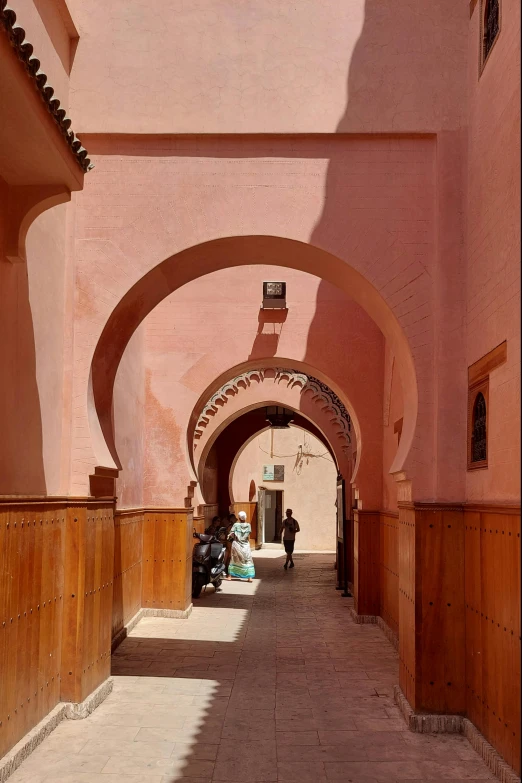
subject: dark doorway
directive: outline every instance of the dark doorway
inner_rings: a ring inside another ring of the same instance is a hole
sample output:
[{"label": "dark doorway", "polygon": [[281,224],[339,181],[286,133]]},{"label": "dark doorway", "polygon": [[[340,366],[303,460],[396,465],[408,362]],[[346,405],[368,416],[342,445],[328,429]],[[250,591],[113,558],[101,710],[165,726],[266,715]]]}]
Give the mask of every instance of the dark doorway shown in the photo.
[{"label": "dark doorway", "polygon": [[282,535],[282,518],[283,496],[283,490],[265,490],[265,515],[264,538],[264,543],[280,543]]}]

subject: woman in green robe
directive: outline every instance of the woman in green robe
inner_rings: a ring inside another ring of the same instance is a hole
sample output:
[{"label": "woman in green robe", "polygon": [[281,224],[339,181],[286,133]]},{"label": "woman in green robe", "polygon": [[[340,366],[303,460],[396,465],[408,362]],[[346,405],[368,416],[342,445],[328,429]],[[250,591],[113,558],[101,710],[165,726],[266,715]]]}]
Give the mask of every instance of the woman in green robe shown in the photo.
[{"label": "woman in green robe", "polygon": [[232,540],[231,557],[228,569],[228,580],[235,578],[251,582],[255,576],[255,570],[249,540],[251,532],[251,526],[246,520],[246,513],[242,511],[238,515],[239,520],[233,525],[228,538]]}]

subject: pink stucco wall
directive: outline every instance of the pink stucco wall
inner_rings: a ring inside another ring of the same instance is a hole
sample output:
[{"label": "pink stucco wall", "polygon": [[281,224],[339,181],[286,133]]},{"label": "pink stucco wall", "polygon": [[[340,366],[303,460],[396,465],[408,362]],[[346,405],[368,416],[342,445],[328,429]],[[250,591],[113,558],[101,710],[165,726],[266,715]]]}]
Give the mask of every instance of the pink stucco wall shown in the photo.
[{"label": "pink stucco wall", "polygon": [[[244,266],[232,272],[224,270],[192,282],[167,298],[145,320],[145,362],[147,377],[146,436],[146,454],[144,499],[146,504],[177,505],[183,500],[190,477],[187,432],[191,416],[198,400],[219,376],[242,364],[292,367],[292,361],[306,364],[328,377],[335,386],[349,390],[349,400],[364,432],[365,471],[367,476],[365,487],[368,507],[379,507],[381,493],[380,472],[381,429],[378,411],[382,409],[382,373],[383,337],[366,313],[339,290],[310,275],[280,268]],[[284,279],[287,284],[288,313],[284,323],[263,322],[268,316],[260,311],[263,280]],[[246,403],[237,397],[239,407],[254,403],[247,394]],[[262,388],[260,400],[268,393]]]},{"label": "pink stucco wall", "polygon": [[[296,550],[323,551],[336,551],[336,483],[337,473],[334,461],[321,442],[313,435],[297,427],[291,426],[289,430],[267,430],[254,437],[241,451],[231,472],[230,482],[234,502],[247,502],[251,480],[257,487],[263,486],[268,490],[283,490],[283,519],[287,508],[292,508],[294,517],[299,521],[301,530],[296,539]],[[265,464],[285,465],[285,482],[263,481],[263,468]]]},{"label": "pink stucco wall", "polygon": [[[60,205],[40,214],[29,227],[24,245],[27,259],[25,263],[12,263],[3,257],[5,237],[14,220],[10,211],[25,192],[16,190],[17,185],[40,185],[41,170],[19,182],[13,172],[9,171],[9,181],[0,180],[0,363],[3,379],[0,385],[0,412],[2,437],[0,447],[0,494],[63,494],[68,491],[71,454],[70,428],[72,380],[72,330],[74,282],[69,229],[73,208]],[[50,0],[46,3],[29,0],[15,0],[9,5],[17,14],[16,24],[25,30],[26,40],[30,42],[63,107],[68,108],[69,73],[62,60],[71,35],[58,8],[63,0]],[[27,158],[34,161],[34,150],[27,150]],[[55,129],[48,127],[45,131],[51,137]],[[20,65],[20,76],[27,78]]]},{"label": "pink stucco wall", "polygon": [[72,73],[73,84],[72,107],[83,131],[90,133],[242,133],[426,132],[460,125],[464,110],[467,5],[453,0],[398,0],[390,4],[377,0],[275,2],[239,3],[234,0],[201,0],[184,5],[158,0],[152,5],[144,0],[111,0],[110,9],[100,0],[86,4],[81,0],[69,0],[81,37]]},{"label": "pink stucco wall", "polygon": [[388,347],[385,352],[384,367],[384,379],[382,425],[383,429],[382,461],[383,483],[382,510],[397,511],[397,484],[390,472],[390,467],[396,454],[398,446],[398,435],[395,431],[395,426],[403,417],[404,411],[402,389],[393,355]]},{"label": "pink stucco wall", "polygon": [[[192,282],[169,297],[171,289],[213,269],[212,262],[187,271],[173,259],[157,277],[167,298],[146,320],[142,337],[132,338],[118,375],[113,403],[117,448],[123,464],[119,501],[133,503],[142,497],[180,503],[191,477],[183,433],[195,400],[226,369],[256,356],[307,357],[318,366],[324,364],[350,397],[364,398],[369,388],[362,371],[330,370],[339,354],[360,355],[344,311],[336,316],[334,341],[326,310],[336,311],[327,294],[330,282],[338,284],[377,320],[396,356],[393,384],[411,361],[410,383],[400,382],[404,420],[412,420],[412,446],[405,465],[417,498],[513,500],[519,496],[518,472],[519,328],[519,146],[518,77],[520,8],[516,0],[502,0],[502,33],[479,80],[478,61],[480,2],[469,20],[468,7],[448,1],[384,4],[376,0],[247,6],[204,0],[181,10],[161,0],[152,11],[142,0],[86,5],[78,0],[13,0],[13,5],[63,105],[68,105],[71,64],[71,116],[97,164],[71,204],[41,215],[28,233],[28,267],[2,269],[5,334],[14,336],[1,355],[18,392],[2,390],[6,422],[3,475],[9,491],[88,493],[88,475],[109,456],[101,444],[89,384],[93,355],[104,326],[130,289],[177,252],[225,237],[268,236],[288,238],[329,253],[372,284],[373,291],[349,285],[341,267],[332,274],[326,262],[318,272],[328,279],[316,288],[314,316],[297,300],[278,342],[255,319],[258,295],[244,283],[249,257],[218,258],[217,266],[236,268]],[[490,463],[487,471],[465,472],[466,368],[506,338],[508,361],[490,379]],[[381,500],[394,495],[386,464],[394,448],[390,438],[377,482]],[[140,410],[153,437],[141,447],[132,440],[132,420]],[[122,316],[108,343],[132,337],[131,319]],[[144,464],[143,495],[139,478],[130,476],[132,464]],[[21,437],[31,456],[12,456]],[[137,313],[151,292],[142,295],[128,305]],[[281,266],[301,266],[297,257],[281,257]],[[224,341],[209,326],[214,320],[223,325]]]},{"label": "pink stucco wall", "polygon": [[145,428],[145,395],[144,328],[140,327],[134,334],[122,358],[115,381],[114,413],[118,452],[122,466],[116,485],[117,502],[119,508],[141,508],[143,504],[144,461],[146,433]]},{"label": "pink stucco wall", "polygon": [[469,145],[467,260],[466,363],[470,365],[507,339],[507,362],[490,374],[488,469],[467,472],[466,495],[468,500],[518,501],[520,497],[520,155],[520,3],[516,0],[502,0],[501,31],[483,71],[479,78],[479,46],[480,2],[476,7],[470,22],[468,81],[470,98]]},{"label": "pink stucco wall", "polygon": [[[416,381],[405,385],[405,450],[414,439],[407,468],[421,498],[457,499],[463,492],[458,449],[451,447],[456,421],[435,415],[439,399],[449,412],[452,400],[465,397],[464,383],[454,370],[462,354],[451,328],[445,329],[444,293],[456,288],[454,274],[463,244],[459,229],[435,203],[446,182],[462,194],[462,173],[435,139],[414,134],[454,133],[449,148],[462,149],[466,111],[465,79],[467,8],[449,1],[413,3],[404,1],[386,6],[375,0],[354,0],[350,3],[256,4],[256,9],[231,3],[198,3],[182,10],[162,2],[152,10],[140,0],[113,3],[102,27],[81,1],[70,0],[81,37],[72,72],[73,105],[89,148],[97,154],[97,167],[84,194],[78,231],[79,255],[88,240],[90,263],[83,269],[96,299],[100,271],[108,262],[112,270],[96,315],[80,326],[94,342],[79,359],[78,373],[83,375],[107,317],[135,281],[177,251],[220,237],[257,234],[296,238],[332,252],[370,280],[401,324],[415,363]],[[86,475],[105,451],[79,446],[71,486],[77,492],[85,485]],[[269,140],[240,134],[279,133],[306,134],[338,134],[338,141],[303,136]],[[454,355],[439,385],[435,366],[449,344]],[[74,418],[80,431],[88,415],[80,392]],[[217,138],[172,138],[175,133],[228,134]],[[422,453],[425,442],[436,442],[435,457],[425,461]],[[380,138],[377,133],[410,133],[400,139]],[[373,133],[371,138],[345,137],[345,133]],[[204,50],[193,42],[205,39]]]},{"label": "pink stucco wall", "polygon": [[[70,300],[73,294],[66,240],[66,207],[59,206],[39,216],[29,229],[26,245],[27,259],[26,264],[13,264],[3,258],[0,263],[0,363],[3,375],[0,394],[0,409],[2,436],[0,447],[0,494],[60,494],[67,491],[67,470],[70,458],[70,442],[66,439],[70,413],[68,385],[65,378],[65,362],[70,350]],[[7,220],[7,187],[0,187],[0,224]],[[0,240],[3,232],[0,225]]]},{"label": "pink stucco wall", "polygon": [[70,65],[72,57],[72,42],[71,38],[74,34],[74,27],[65,0],[10,0],[9,5],[15,12],[17,16],[17,24],[24,28],[27,40],[33,45],[35,53],[41,63],[41,69],[47,74],[49,82],[53,87],[56,95],[65,109],[69,109],[69,85]]},{"label": "pink stucco wall", "polygon": [[[235,140],[92,141],[99,154],[87,186],[78,201],[76,232],[77,272],[86,306],[78,312],[75,328],[81,337],[82,351],[78,353],[75,373],[80,379],[88,374],[96,343],[109,316],[132,284],[146,279],[145,274],[175,251],[217,237],[253,235],[289,237],[329,250],[371,280],[376,294],[363,293],[357,276],[353,283],[343,282],[343,262],[334,274],[324,263],[320,273],[337,280],[367,307],[382,307],[382,327],[394,341],[401,332],[418,370],[418,390],[410,386],[407,393],[419,398],[419,445],[413,453],[424,475],[417,478],[424,493],[433,493],[433,462],[421,463],[419,446],[433,425],[433,324],[430,313],[431,271],[436,261],[433,236],[434,146],[432,139],[363,139],[254,141],[240,138]],[[99,456],[88,443],[78,444],[71,488],[80,493]],[[76,396],[75,425],[81,433],[87,418],[87,398],[80,382]],[[180,283],[199,273],[200,261],[186,270],[173,260],[168,285],[180,269]],[[222,254],[219,265],[245,263],[249,256]],[[233,292],[238,273],[237,266],[224,286]],[[300,264],[299,257],[289,258],[282,249],[281,264]],[[143,294],[132,307],[132,318],[149,296]],[[208,290],[199,300],[199,308],[212,293]],[[218,375],[224,367],[215,366]]]}]

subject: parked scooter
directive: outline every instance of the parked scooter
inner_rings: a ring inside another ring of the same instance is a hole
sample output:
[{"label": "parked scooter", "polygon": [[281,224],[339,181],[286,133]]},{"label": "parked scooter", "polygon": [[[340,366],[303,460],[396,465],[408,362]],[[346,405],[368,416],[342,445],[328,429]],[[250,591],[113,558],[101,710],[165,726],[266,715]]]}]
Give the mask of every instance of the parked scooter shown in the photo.
[{"label": "parked scooter", "polygon": [[203,588],[208,584],[213,584],[216,590],[220,588],[225,572],[225,558],[226,548],[220,539],[222,535],[221,529],[210,535],[194,532],[193,536],[198,540],[193,549],[192,582],[192,598],[198,598]]}]

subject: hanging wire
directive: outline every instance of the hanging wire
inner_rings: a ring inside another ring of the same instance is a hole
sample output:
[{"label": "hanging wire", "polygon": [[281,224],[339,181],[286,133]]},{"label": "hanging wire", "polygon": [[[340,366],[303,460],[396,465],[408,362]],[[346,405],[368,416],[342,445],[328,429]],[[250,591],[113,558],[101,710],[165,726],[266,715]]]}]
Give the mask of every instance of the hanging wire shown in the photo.
[{"label": "hanging wire", "polygon": [[300,476],[306,459],[306,464],[309,464],[309,459],[326,459],[327,461],[334,462],[329,452],[327,451],[322,454],[316,454],[311,451],[310,452],[311,446],[305,433],[303,440],[303,444],[298,446],[298,451],[294,453],[285,455],[270,453],[264,449],[262,447],[260,443],[258,443],[258,448],[264,453],[268,455],[272,458],[276,457],[282,459],[295,457],[296,459],[293,470]]}]

